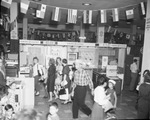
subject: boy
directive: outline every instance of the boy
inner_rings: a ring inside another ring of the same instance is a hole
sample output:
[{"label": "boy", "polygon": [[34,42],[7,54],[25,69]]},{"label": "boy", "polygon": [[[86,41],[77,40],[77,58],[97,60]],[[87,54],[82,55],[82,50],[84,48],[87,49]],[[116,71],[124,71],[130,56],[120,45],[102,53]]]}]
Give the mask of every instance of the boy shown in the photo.
[{"label": "boy", "polygon": [[49,112],[47,118],[47,120],[60,120],[58,114],[57,115],[58,109],[58,104],[55,102],[54,102],[50,105],[49,110]]}]

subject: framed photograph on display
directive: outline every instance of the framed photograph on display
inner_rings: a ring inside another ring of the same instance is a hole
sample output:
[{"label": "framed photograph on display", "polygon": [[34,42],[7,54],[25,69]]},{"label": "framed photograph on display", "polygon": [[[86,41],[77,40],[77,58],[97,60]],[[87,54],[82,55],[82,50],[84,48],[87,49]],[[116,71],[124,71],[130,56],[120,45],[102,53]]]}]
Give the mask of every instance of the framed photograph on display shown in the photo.
[{"label": "framed photograph on display", "polygon": [[67,56],[68,60],[68,64],[72,64],[71,65],[77,60],[77,53],[68,53],[68,58]]}]

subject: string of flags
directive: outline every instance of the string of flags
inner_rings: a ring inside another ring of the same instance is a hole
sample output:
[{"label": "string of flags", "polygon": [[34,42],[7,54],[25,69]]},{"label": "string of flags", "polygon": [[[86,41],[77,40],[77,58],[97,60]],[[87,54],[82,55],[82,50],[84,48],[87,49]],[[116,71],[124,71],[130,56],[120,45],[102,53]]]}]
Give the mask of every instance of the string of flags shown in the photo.
[{"label": "string of flags", "polygon": [[[21,0],[20,3],[20,9],[21,13],[26,14],[28,10],[30,3],[30,2],[38,4],[40,6],[36,11],[36,17],[39,18],[44,19],[47,7],[53,7],[52,16],[51,20],[59,22],[61,17],[61,10],[63,9],[67,9],[68,11],[67,19],[67,23],[69,23],[76,24],[78,15],[78,12],[81,11],[83,12],[83,23],[86,24],[92,24],[92,17],[93,11],[97,11],[95,10],[84,10],[70,9],[64,8],[53,6],[47,5],[32,1],[26,0]],[[96,10],[100,13],[99,15],[101,24],[102,23],[107,23],[107,13],[108,9],[103,9],[104,10]],[[112,8],[114,9],[109,9],[112,12],[112,16],[113,22],[118,22],[119,20],[119,12],[121,8]],[[145,16],[146,14],[146,3],[144,2],[139,3],[141,4],[135,4],[139,6],[139,9],[142,16]],[[135,12],[133,8],[125,11],[126,17],[127,20],[134,19],[134,12]],[[13,0],[2,0],[1,5],[7,8],[11,8],[10,7]],[[122,8],[127,8],[130,6],[126,6]],[[129,7],[134,6],[136,5],[132,5]]]}]

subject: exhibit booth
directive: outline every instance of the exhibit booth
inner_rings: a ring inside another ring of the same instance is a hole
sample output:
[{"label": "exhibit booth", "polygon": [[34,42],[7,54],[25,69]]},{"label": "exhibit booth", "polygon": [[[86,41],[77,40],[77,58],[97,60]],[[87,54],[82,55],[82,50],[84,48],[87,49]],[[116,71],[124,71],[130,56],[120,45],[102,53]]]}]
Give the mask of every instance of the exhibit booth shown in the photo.
[{"label": "exhibit booth", "polygon": [[20,68],[20,75],[27,76],[29,75],[29,67],[33,62],[33,57],[38,57],[39,59],[39,63],[43,65],[46,70],[47,70],[49,66],[48,63],[50,58],[54,58],[55,60],[58,56],[59,57],[63,59],[65,58],[68,60],[68,64],[71,65],[77,60],[75,59],[80,59],[85,62],[85,68],[89,74],[95,86],[96,86],[96,76],[100,74],[104,74],[111,79],[118,80],[120,81],[119,86],[119,88],[120,92],[118,92],[119,95],[123,88],[124,78],[124,67],[126,52],[126,45],[124,44],[113,44],[103,43],[97,44],[93,43],[73,42],[65,42],[47,41],[27,40],[20,40],[20,51],[19,55],[20,60],[19,64]]}]

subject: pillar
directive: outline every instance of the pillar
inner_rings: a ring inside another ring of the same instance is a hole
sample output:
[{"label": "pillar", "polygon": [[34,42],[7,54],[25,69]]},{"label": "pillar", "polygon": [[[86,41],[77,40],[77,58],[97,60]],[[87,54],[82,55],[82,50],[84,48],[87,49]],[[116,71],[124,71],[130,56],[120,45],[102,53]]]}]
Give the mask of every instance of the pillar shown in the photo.
[{"label": "pillar", "polygon": [[27,41],[28,37],[28,19],[24,17],[23,20],[23,39],[26,39]]},{"label": "pillar", "polygon": [[[150,70],[150,0],[147,0],[147,11],[146,18],[145,27],[144,40],[143,53],[142,64],[142,68],[141,73],[143,73],[143,71],[147,70],[146,69]],[[143,82],[142,79],[142,74],[141,75],[141,81],[139,82]]]},{"label": "pillar", "polygon": [[85,37],[85,30],[83,22],[81,20],[80,29],[80,35],[81,39],[80,37],[80,42],[85,42],[85,39],[82,38]]}]

